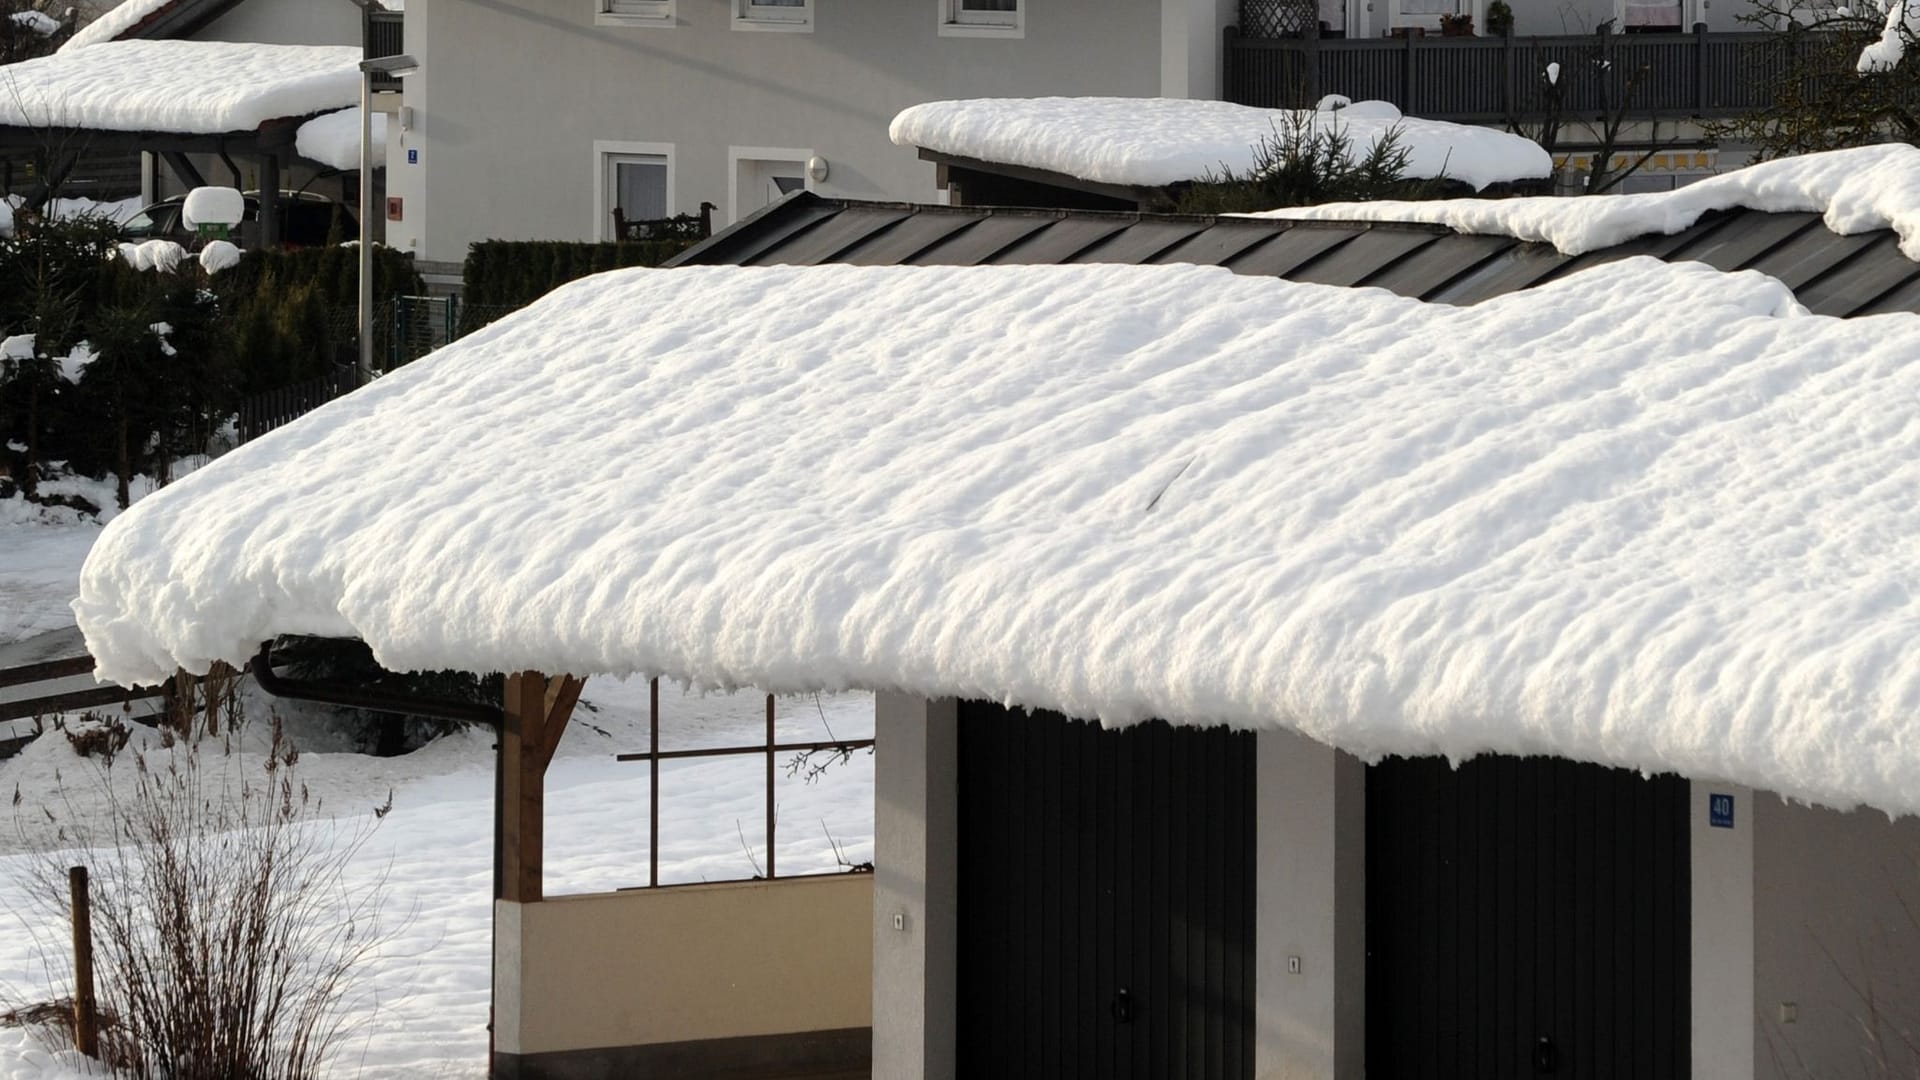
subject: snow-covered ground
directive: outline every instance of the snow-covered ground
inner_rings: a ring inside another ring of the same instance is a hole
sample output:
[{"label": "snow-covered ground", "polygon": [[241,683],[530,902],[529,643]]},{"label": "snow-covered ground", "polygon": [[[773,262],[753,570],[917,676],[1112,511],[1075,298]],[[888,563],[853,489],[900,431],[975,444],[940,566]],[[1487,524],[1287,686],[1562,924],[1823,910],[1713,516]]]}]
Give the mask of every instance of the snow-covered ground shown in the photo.
[{"label": "snow-covered ground", "polygon": [[[323,716],[249,692],[248,752],[257,755],[268,708],[280,709],[303,751],[296,770],[343,831],[363,827],[392,791],[393,808],[352,863],[349,886],[384,877],[394,936],[371,968],[337,1064],[339,1072],[390,1078],[479,1076],[484,1074],[491,930],[492,741],[484,732],[450,736],[402,758],[376,758],[339,751]],[[546,887],[550,895],[603,891],[646,883],[649,768],[613,758],[647,746],[647,683],[591,679],[549,775]],[[106,780],[55,731],[0,767],[0,1011],[52,997],[48,960],[62,949],[65,930],[38,917],[28,896],[34,863],[60,846],[58,824],[45,817],[99,822],[108,783],[123,791],[133,779],[125,757]],[[764,757],[667,762],[661,769],[661,875],[665,883],[747,878],[764,858]],[[24,656],[25,649],[72,655],[79,647],[69,610],[79,566],[100,527],[66,512],[34,514],[12,499],[0,511],[0,667],[49,656]],[[835,842],[850,863],[872,859],[872,757],[861,752],[811,785],[779,771],[777,858],[783,874],[836,870]],[[754,693],[704,696],[662,686],[662,747],[756,744],[764,737],[764,698]],[[782,699],[777,707],[780,738],[790,741],[871,736],[871,697],[847,694]],[[47,1050],[39,1033],[0,1025],[0,1080],[49,1080],[86,1075],[83,1059]]]}]

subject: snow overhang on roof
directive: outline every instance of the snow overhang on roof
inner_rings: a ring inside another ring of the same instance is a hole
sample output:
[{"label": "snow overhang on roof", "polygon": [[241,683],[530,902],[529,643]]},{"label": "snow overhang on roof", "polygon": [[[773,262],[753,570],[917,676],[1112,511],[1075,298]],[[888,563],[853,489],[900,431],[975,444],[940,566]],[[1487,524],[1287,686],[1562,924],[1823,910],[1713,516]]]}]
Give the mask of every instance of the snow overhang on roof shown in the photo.
[{"label": "snow overhang on roof", "polygon": [[1358,155],[1393,131],[1408,153],[1407,176],[1419,178],[1449,177],[1479,189],[1496,182],[1545,178],[1552,173],[1552,159],[1540,145],[1522,137],[1487,128],[1403,116],[1386,102],[1358,102],[1325,111],[1264,109],[1218,101],[1154,98],[1055,98],[978,99],[931,102],[906,109],[893,119],[889,133],[893,143],[975,161],[1037,169],[1103,185],[1133,188],[1156,188],[1217,175],[1227,167],[1243,177],[1255,168],[1255,147],[1301,122],[1313,130],[1342,132]]},{"label": "snow overhang on roof", "polygon": [[178,40],[108,42],[8,66],[8,92],[0,97],[0,126],[34,131],[72,129],[112,132],[157,132],[198,135],[254,131],[270,120],[306,117],[356,104],[359,96],[361,50],[353,46],[309,46]]},{"label": "snow overhang on roof", "polygon": [[1542,754],[1740,782],[1832,804],[1920,812],[1920,336],[1915,316],[1845,321],[1804,315],[1778,281],[1637,257],[1465,309],[1187,266],[694,268],[613,272],[587,279],[236,451],[139,503],[107,527],[87,562],[75,611],[103,677],[130,683],[246,658],[276,633],[359,636],[388,667],[665,675],[701,684],[792,691],[854,687],[1006,701],[1121,724],[1145,719],[1285,727],[1359,754]]},{"label": "snow overhang on roof", "polygon": [[1350,222],[1434,223],[1463,233],[1500,235],[1550,243],[1564,253],[1576,255],[1620,244],[1642,235],[1679,233],[1710,212],[1739,208],[1775,213],[1808,212],[1822,214],[1831,231],[1845,236],[1889,227],[1899,235],[1901,249],[1909,259],[1920,260],[1920,146],[1890,144],[1810,154],[1768,161],[1700,180],[1674,191],[1591,198],[1530,197],[1499,200],[1464,199],[1414,202],[1335,203],[1270,211],[1249,217]]}]

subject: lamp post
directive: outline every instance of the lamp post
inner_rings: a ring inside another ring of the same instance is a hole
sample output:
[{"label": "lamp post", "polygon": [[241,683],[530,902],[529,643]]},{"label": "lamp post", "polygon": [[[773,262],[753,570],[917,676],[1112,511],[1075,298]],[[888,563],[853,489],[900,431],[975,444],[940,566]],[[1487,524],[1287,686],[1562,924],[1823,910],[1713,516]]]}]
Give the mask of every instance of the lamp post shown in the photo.
[{"label": "lamp post", "polygon": [[418,70],[419,64],[412,56],[403,54],[363,60],[359,65],[362,76],[360,100],[361,127],[360,146],[360,182],[359,201],[360,235],[358,244],[359,318],[358,382],[363,385],[371,380],[373,372],[372,307],[372,242],[371,238],[372,204],[372,88],[375,75],[401,76]]}]

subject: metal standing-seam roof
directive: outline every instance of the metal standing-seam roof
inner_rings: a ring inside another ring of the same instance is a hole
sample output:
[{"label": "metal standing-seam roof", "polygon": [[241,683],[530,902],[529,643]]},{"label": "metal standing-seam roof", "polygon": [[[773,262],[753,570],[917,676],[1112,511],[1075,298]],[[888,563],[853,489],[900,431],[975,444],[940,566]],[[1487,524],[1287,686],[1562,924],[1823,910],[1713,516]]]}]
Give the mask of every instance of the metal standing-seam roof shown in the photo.
[{"label": "metal standing-seam roof", "polygon": [[1634,255],[1703,263],[1725,271],[1754,270],[1783,281],[1812,313],[1843,317],[1920,310],[1920,266],[1899,252],[1897,235],[1885,229],[1843,236],[1829,230],[1819,214],[1732,210],[1710,213],[1677,234],[1647,236],[1580,256],[1567,256],[1549,245],[1500,236],[1461,234],[1437,225],[1301,221],[1094,211],[938,206],[831,199],[799,191],[677,257],[673,265],[1003,265],[1087,263],[1220,265],[1240,273],[1347,286],[1371,286],[1427,301],[1464,305],[1537,285],[1578,270]]}]

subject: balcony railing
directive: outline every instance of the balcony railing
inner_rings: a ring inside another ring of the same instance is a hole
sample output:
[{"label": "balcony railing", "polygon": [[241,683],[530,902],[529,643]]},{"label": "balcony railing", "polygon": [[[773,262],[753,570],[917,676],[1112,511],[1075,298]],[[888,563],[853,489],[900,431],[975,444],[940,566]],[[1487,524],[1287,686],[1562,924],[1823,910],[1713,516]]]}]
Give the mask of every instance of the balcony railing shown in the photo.
[{"label": "balcony railing", "polygon": [[[1721,118],[1742,114],[1768,102],[1768,83],[1778,83],[1786,66],[1780,50],[1766,48],[1767,34],[1709,33],[1702,24],[1690,33],[1595,34],[1560,37],[1405,37],[1362,39],[1324,37],[1311,30],[1295,38],[1248,38],[1228,26],[1224,43],[1223,86],[1227,101],[1263,107],[1305,108],[1329,93],[1393,102],[1404,114],[1479,124],[1557,115],[1570,120],[1613,112],[1630,118]],[[1558,64],[1557,80],[1547,80],[1550,64]]]},{"label": "balcony railing", "polygon": [[[367,9],[364,13],[363,34],[363,59],[375,59],[404,54],[403,17],[405,12]],[[373,85],[374,92],[399,92],[401,88],[400,78],[393,75],[375,74]]]}]

